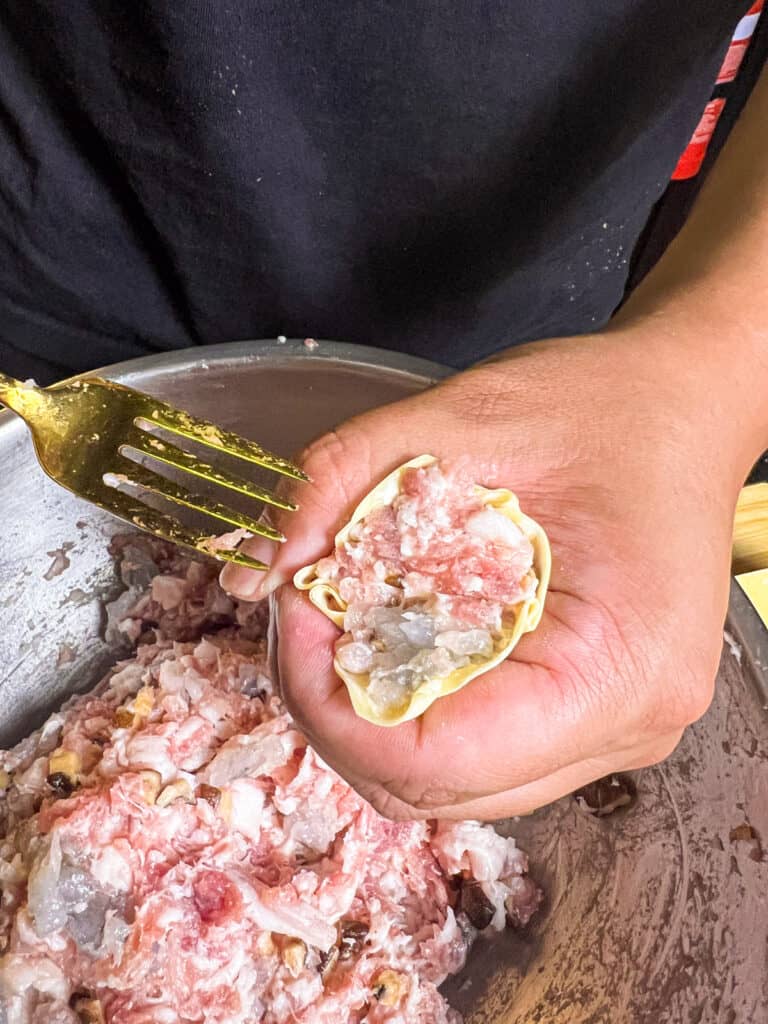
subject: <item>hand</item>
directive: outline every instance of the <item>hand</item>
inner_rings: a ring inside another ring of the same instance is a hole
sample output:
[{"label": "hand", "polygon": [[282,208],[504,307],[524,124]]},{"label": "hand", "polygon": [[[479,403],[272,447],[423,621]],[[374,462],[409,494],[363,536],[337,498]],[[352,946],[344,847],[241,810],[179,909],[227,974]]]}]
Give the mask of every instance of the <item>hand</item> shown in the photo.
[{"label": "hand", "polygon": [[[301,510],[279,522],[289,539],[274,556],[270,579],[229,566],[222,575],[226,588],[251,599],[261,583],[277,589],[280,678],[287,706],[320,754],[383,813],[392,817],[429,816],[492,819],[527,812],[608,773],[650,765],[669,755],[687,725],[703,714],[709,704],[718,663],[727,602],[733,510],[744,471],[732,436],[712,413],[711,383],[668,355],[676,346],[645,322],[597,336],[530,345],[460,375],[423,394],[353,419],[308,447],[300,460],[314,482],[294,488]],[[395,466],[424,451],[440,457],[473,456],[478,484],[512,488],[526,511],[543,525],[552,543],[553,573],[544,616],[537,630],[521,640],[511,659],[450,697],[437,701],[419,721],[381,730],[357,718],[331,664],[337,631],[289,582],[295,570],[331,551],[334,535],[363,495]],[[250,548],[263,557],[263,541]]]}]

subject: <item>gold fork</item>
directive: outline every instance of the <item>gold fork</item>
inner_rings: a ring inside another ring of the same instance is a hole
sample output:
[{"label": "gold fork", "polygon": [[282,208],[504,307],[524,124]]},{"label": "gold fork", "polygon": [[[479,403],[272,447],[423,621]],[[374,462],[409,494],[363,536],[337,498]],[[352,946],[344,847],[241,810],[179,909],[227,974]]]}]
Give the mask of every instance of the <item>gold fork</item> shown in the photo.
[{"label": "gold fork", "polygon": [[0,374],[0,402],[18,414],[30,428],[37,456],[45,473],[63,487],[132,525],[158,537],[225,561],[265,571],[267,565],[235,549],[217,549],[214,543],[217,532],[192,529],[174,517],[145,504],[140,495],[153,495],[233,527],[277,541],[286,539],[279,531],[251,516],[195,494],[158,473],[143,462],[141,466],[127,456],[131,454],[287,511],[294,511],[296,506],[257,484],[198,459],[194,454],[149,432],[157,427],[179,439],[185,439],[297,480],[308,480],[304,473],[290,462],[264,450],[261,446],[128,387],[99,378],[78,379],[43,388]]}]

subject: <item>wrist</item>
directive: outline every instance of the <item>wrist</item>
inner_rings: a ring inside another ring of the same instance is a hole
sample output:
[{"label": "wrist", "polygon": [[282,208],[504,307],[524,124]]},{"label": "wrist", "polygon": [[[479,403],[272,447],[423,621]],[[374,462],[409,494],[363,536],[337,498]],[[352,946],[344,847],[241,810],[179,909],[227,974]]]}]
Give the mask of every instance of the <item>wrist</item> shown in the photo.
[{"label": "wrist", "polygon": [[725,435],[733,435],[734,454],[745,474],[768,444],[768,297],[764,279],[768,266],[768,212],[764,184],[768,161],[768,137],[763,129],[768,115],[768,72],[766,68],[723,153],[704,184],[688,221],[655,267],[615,318],[612,329],[653,333],[678,361],[680,375],[694,391],[698,388],[702,414],[711,408],[720,415]]},{"label": "wrist", "polygon": [[590,443],[619,458],[628,443],[676,450],[697,475],[714,482],[734,501],[751,467],[768,444],[768,343],[761,353],[758,340],[744,332],[728,334],[679,303],[641,316],[626,309],[600,334],[537,342],[507,350],[462,376],[479,403],[493,396],[494,409],[508,408],[510,418],[537,407],[547,426],[533,443],[554,446],[548,456],[556,465],[559,454],[565,464],[571,459],[574,444]]},{"label": "wrist", "polygon": [[607,332],[631,350],[634,363],[642,362],[658,380],[660,400],[668,403],[669,410],[679,412],[699,436],[713,465],[719,461],[736,489],[740,488],[754,463],[768,447],[768,330],[755,326],[751,315],[727,308],[727,304],[697,302],[692,300],[661,306],[653,312],[635,316],[629,305]]}]

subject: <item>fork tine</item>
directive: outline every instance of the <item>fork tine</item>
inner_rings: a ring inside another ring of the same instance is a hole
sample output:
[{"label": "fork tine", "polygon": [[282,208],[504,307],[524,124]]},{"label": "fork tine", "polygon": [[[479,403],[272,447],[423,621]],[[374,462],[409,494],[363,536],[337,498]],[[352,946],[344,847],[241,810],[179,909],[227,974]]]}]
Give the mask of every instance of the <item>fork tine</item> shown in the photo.
[{"label": "fork tine", "polygon": [[203,480],[216,483],[242,494],[287,511],[295,511],[298,506],[281,498],[269,490],[243,478],[218,469],[207,463],[201,461],[194,455],[165,442],[141,430],[138,430],[127,438],[118,450],[122,456],[127,450],[133,449],[166,465],[191,474]]},{"label": "fork tine", "polygon": [[219,561],[228,562],[260,571],[269,569],[266,564],[236,549],[216,549],[212,545],[216,537],[191,530],[175,518],[152,508],[134,497],[110,487],[105,484],[102,493],[92,495],[90,500],[106,511],[132,525],[148,532],[159,538],[210,556]]},{"label": "fork tine", "polygon": [[127,464],[123,472],[114,474],[106,474],[104,480],[111,487],[108,477],[114,478],[116,484],[124,482],[136,487],[141,491],[155,494],[177,504],[220,520],[225,523],[281,543],[285,538],[283,534],[269,525],[239,511],[192,493],[185,488],[131,461],[126,459]]},{"label": "fork tine", "polygon": [[139,417],[134,424],[140,427],[142,420],[178,435],[244,460],[258,465],[299,481],[308,481],[306,474],[291,462],[267,451],[255,442],[246,439],[232,432],[226,431],[210,422],[193,417],[186,413],[161,403],[155,403],[148,417]]}]

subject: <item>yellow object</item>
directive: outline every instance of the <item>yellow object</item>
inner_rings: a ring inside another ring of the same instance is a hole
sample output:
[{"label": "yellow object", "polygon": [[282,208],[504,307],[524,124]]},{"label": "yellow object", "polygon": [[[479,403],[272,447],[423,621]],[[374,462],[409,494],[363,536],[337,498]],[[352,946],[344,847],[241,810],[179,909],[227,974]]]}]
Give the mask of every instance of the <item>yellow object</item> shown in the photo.
[{"label": "yellow object", "polygon": [[126,707],[122,706],[116,709],[114,717],[114,722],[117,728],[125,729],[134,727],[135,715]]},{"label": "yellow object", "polygon": [[273,939],[271,931],[263,931],[258,934],[255,945],[257,953],[262,957],[266,957],[274,955],[277,948]]},{"label": "yellow object", "polygon": [[[212,483],[266,504],[293,512],[295,505],[247,479],[201,461],[193,453],[159,438],[154,432],[157,428],[179,440],[193,442],[297,480],[307,480],[305,473],[288,461],[269,453],[256,444],[124,386],[98,378],[76,378],[44,389],[0,374],[0,402],[19,415],[30,429],[39,463],[49,477],[73,493],[138,528],[159,537],[226,561],[263,571],[268,566],[238,550],[215,541],[222,533],[221,523],[277,541],[285,540],[282,534],[259,519],[193,493],[156,470],[166,467],[194,480]],[[209,532],[191,529],[170,514],[158,511],[144,500],[149,496],[212,518]]]},{"label": "yellow object", "polygon": [[738,500],[734,525],[733,548],[733,570],[736,575],[768,568],[768,483],[757,483],[743,488]]},{"label": "yellow object", "polygon": [[74,752],[61,748],[57,748],[49,758],[48,773],[50,775],[63,774],[73,782],[76,782],[81,769],[81,761],[79,756]]},{"label": "yellow object", "polygon": [[284,943],[282,951],[282,959],[284,963],[293,977],[298,977],[305,963],[307,954],[307,948],[305,944],[301,939],[291,938]]},{"label": "yellow object", "polygon": [[138,692],[133,703],[133,710],[136,715],[141,718],[147,718],[151,713],[154,703],[154,692],[152,688],[144,686]]},{"label": "yellow object", "polygon": [[232,797],[231,790],[227,789],[222,789],[217,811],[218,815],[228,824],[231,824],[232,810]]},{"label": "yellow object", "polygon": [[378,1002],[387,1007],[392,1007],[397,1005],[407,990],[407,984],[405,976],[387,968],[377,972],[373,979],[374,994]]},{"label": "yellow object", "polygon": [[768,627],[768,483],[757,483],[743,488],[738,499],[734,525],[733,544],[733,569],[737,582],[759,614],[764,624]]},{"label": "yellow object", "polygon": [[161,788],[161,777],[158,772],[151,770],[140,771],[142,786],[143,796],[146,803],[151,805],[155,803]]},{"label": "yellow object", "polygon": [[192,796],[192,791],[189,782],[185,779],[181,778],[167,785],[159,794],[156,798],[155,802],[157,806],[163,808],[168,806],[180,799],[186,802],[191,802]]},{"label": "yellow object", "polygon": [[[427,680],[405,699],[402,705],[385,711],[373,703],[368,696],[368,675],[348,672],[335,659],[334,668],[347,687],[355,712],[364,719],[378,726],[394,726],[419,717],[439,698],[455,692],[475,678],[493,668],[507,658],[523,634],[534,630],[541,618],[551,570],[551,555],[547,537],[539,525],[520,511],[518,500],[511,491],[503,489],[490,490],[477,485],[476,490],[482,502],[507,517],[529,538],[534,550],[533,568],[537,579],[536,591],[534,596],[505,611],[501,636],[496,642],[492,655],[481,664],[474,663],[455,670],[445,677]],[[402,475],[407,469],[427,467],[437,461],[432,455],[422,455],[402,465],[374,487],[357,507],[347,525],[335,537],[335,548],[349,542],[355,524],[375,510],[390,505],[400,493]],[[346,604],[333,581],[319,577],[316,563],[297,571],[293,581],[297,588],[308,592],[309,599],[339,628],[343,629]]]},{"label": "yellow object", "polygon": [[738,583],[757,611],[764,624],[768,629],[768,567],[738,576],[736,577]]}]

